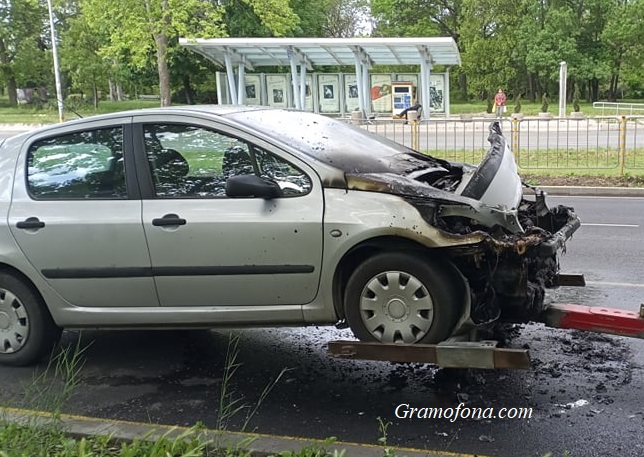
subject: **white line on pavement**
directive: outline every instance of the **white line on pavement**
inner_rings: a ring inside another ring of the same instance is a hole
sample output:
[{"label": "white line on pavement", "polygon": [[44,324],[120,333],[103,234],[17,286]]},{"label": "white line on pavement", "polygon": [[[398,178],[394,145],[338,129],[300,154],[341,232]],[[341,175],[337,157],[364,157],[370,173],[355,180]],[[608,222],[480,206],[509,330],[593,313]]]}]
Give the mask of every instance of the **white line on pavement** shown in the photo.
[{"label": "white line on pavement", "polygon": [[643,288],[644,288],[644,284],[633,283],[615,282],[593,281],[586,281],[586,285],[601,286],[626,287]]},{"label": "white line on pavement", "polygon": [[613,227],[632,228],[639,228],[639,224],[620,224],[600,223],[582,223],[582,226],[588,226],[609,227]]},{"label": "white line on pavement", "polygon": [[639,200],[644,200],[644,197],[624,196],[609,196],[587,195],[554,195],[548,194],[548,199],[553,199],[557,198],[566,199],[620,199],[632,201]]}]

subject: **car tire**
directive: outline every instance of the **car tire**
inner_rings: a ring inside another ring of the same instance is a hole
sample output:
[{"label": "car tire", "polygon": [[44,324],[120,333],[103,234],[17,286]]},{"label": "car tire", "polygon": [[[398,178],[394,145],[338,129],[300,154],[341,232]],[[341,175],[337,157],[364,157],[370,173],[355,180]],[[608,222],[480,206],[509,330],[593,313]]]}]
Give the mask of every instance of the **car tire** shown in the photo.
[{"label": "car tire", "polygon": [[35,363],[52,350],[59,340],[61,329],[56,326],[43,301],[34,291],[32,287],[14,275],[7,273],[0,273],[0,365],[23,366]]},{"label": "car tire", "polygon": [[434,344],[447,339],[453,331],[460,313],[462,289],[458,287],[460,279],[447,264],[409,253],[387,253],[378,254],[366,260],[358,266],[347,282],[344,297],[344,306],[346,319],[355,336],[362,341],[369,341]]}]

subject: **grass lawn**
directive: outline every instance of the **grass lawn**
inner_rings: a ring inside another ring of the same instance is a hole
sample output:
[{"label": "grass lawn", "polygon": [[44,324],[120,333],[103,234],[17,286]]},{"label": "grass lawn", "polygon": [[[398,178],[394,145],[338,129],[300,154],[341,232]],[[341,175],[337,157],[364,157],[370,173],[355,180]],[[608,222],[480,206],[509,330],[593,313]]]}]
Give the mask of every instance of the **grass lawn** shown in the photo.
[{"label": "grass lawn", "polygon": [[[47,124],[59,122],[58,114],[58,110],[55,104],[40,108],[29,105],[21,105],[14,107],[9,105],[7,96],[0,98],[0,124]],[[83,117],[87,117],[92,115],[122,111],[126,110],[146,108],[159,106],[159,101],[151,100],[133,100],[118,102],[100,101],[97,111],[90,105],[86,105],[74,110]],[[66,109],[65,114],[65,120],[70,120],[79,117],[74,113]]]}]

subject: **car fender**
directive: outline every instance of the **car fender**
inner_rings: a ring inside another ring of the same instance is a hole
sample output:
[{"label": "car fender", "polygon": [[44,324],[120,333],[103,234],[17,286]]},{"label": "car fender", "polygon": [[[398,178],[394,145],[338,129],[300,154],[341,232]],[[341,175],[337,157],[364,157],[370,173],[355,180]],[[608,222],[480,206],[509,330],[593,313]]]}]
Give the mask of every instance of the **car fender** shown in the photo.
[{"label": "car fender", "polygon": [[303,310],[306,322],[334,321],[341,317],[327,304],[334,301],[333,285],[335,273],[345,256],[355,247],[369,240],[385,237],[395,237],[429,249],[481,242],[483,234],[465,238],[448,234],[432,226],[425,221],[417,209],[402,197],[390,194],[339,189],[325,189],[325,211],[323,227],[324,235],[324,253],[322,263],[321,289],[315,302],[305,306]]}]

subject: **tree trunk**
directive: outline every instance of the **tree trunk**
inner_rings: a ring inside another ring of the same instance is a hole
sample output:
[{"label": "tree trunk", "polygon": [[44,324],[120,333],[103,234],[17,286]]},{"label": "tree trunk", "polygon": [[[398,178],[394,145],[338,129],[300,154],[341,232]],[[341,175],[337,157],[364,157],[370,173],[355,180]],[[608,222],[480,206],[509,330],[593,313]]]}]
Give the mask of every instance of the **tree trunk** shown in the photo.
[{"label": "tree trunk", "polygon": [[112,102],[116,101],[116,92],[115,85],[112,79],[110,78],[108,82],[109,84],[109,100]]},{"label": "tree trunk", "polygon": [[168,37],[165,33],[154,34],[154,38],[157,50],[157,62],[159,81],[160,100],[161,106],[171,106],[171,97],[170,82],[167,58],[167,53]]},{"label": "tree trunk", "polygon": [[531,101],[533,102],[537,102],[539,101],[540,93],[540,88],[538,76],[536,74],[532,74],[531,77],[531,81],[532,97]]},{"label": "tree trunk", "polygon": [[93,87],[93,106],[96,111],[98,108],[99,101],[98,92],[98,88],[96,84],[94,84]]},{"label": "tree trunk", "polygon": [[610,102],[614,102],[615,100],[615,95],[614,97],[615,92],[616,80],[616,75],[612,73],[610,80],[608,92],[607,96],[607,100]]},{"label": "tree trunk", "polygon": [[4,39],[0,37],[0,64],[2,64],[2,70],[4,78],[7,84],[7,91],[10,105],[15,106],[17,105],[17,84],[10,65],[12,60],[9,55]]},{"label": "tree trunk", "polygon": [[592,78],[589,82],[589,89],[590,101],[593,102],[598,101],[599,97],[599,80],[596,78]]},{"label": "tree trunk", "polygon": [[17,93],[17,83],[15,77],[12,75],[7,78],[7,89],[10,106],[17,106],[18,102]]},{"label": "tree trunk", "polygon": [[184,75],[182,79],[183,81],[184,90],[187,104],[191,104],[189,105],[195,104],[194,101],[193,92],[189,75]]},{"label": "tree trunk", "polygon": [[467,75],[463,72],[461,72],[458,77],[458,81],[461,93],[464,100],[468,100],[468,94]]}]

